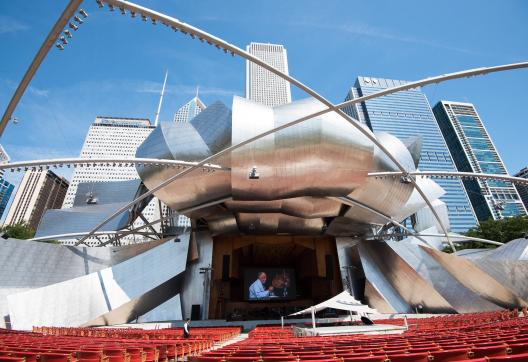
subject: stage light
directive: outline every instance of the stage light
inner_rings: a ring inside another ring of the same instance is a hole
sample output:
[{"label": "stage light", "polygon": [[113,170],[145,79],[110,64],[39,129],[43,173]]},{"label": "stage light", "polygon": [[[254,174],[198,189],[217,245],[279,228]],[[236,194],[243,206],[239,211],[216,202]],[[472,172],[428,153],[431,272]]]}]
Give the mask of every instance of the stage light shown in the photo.
[{"label": "stage light", "polygon": [[104,6],[104,5],[102,1],[100,0],[96,0],[97,5],[98,3],[99,8],[105,7]]},{"label": "stage light", "polygon": [[152,23],[153,25],[157,25],[157,20],[155,18],[151,18]]},{"label": "stage light", "polygon": [[124,7],[119,7],[120,11],[122,15],[126,15],[124,14],[126,13]]},{"label": "stage light", "polygon": [[144,20],[146,22],[147,21],[147,17],[143,14],[141,14],[141,18],[143,22]]},{"label": "stage light", "polygon": [[68,42],[64,36],[62,36],[58,39],[63,43],[61,44],[67,45],[68,43]]},{"label": "stage light", "polygon": [[77,23],[82,24],[83,24],[83,20],[79,17],[78,16],[74,16],[74,19]]},{"label": "stage light", "polygon": [[68,38],[72,38],[73,36],[71,32],[67,29],[66,28],[63,32]]},{"label": "stage light", "polygon": [[69,27],[75,31],[79,30],[78,29],[78,26],[72,22],[69,22]]},{"label": "stage light", "polygon": [[133,11],[130,12],[132,18],[135,18],[136,17],[136,13]]},{"label": "stage light", "polygon": [[63,49],[64,51],[64,46],[62,44],[58,43],[55,44],[55,45],[58,49],[62,51]]},{"label": "stage light", "polygon": [[80,9],[79,11],[79,15],[80,13],[82,17],[83,15],[83,18],[87,18],[88,17],[88,13],[83,9]]}]

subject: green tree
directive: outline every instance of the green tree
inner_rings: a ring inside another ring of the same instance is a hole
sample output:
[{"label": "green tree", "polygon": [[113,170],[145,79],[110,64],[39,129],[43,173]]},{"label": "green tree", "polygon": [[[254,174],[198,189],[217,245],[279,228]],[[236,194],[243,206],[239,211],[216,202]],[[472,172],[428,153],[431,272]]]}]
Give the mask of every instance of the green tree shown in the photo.
[{"label": "green tree", "polygon": [[35,230],[28,225],[28,224],[24,222],[14,224],[5,226],[1,228],[2,233],[5,234],[10,238],[20,239],[24,240],[33,238],[35,234]]},{"label": "green tree", "polygon": [[[468,236],[506,243],[512,240],[527,237],[528,235],[528,216],[515,216],[497,220],[490,219],[480,222],[478,227],[469,230],[464,234]],[[457,244],[457,250],[467,249],[488,248],[495,248],[495,246],[477,241],[468,242]],[[444,251],[451,252],[451,248],[445,248]]]},{"label": "green tree", "polygon": [[512,240],[526,237],[528,234],[528,217],[524,216],[516,216],[497,220],[489,219],[480,223],[480,224],[477,228],[471,229],[466,233],[467,236],[471,236],[506,243]]}]

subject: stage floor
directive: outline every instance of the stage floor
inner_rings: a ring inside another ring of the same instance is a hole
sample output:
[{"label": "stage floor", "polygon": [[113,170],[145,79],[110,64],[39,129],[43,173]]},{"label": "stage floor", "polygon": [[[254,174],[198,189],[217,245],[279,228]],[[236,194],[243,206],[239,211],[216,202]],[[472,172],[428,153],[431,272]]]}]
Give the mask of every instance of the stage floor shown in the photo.
[{"label": "stage floor", "polygon": [[315,328],[317,329],[296,327],[294,329],[294,334],[300,336],[330,336],[348,334],[346,335],[355,334],[402,334],[406,329],[407,327],[387,324],[375,324],[369,326],[365,325],[353,326],[343,326],[321,327]]}]

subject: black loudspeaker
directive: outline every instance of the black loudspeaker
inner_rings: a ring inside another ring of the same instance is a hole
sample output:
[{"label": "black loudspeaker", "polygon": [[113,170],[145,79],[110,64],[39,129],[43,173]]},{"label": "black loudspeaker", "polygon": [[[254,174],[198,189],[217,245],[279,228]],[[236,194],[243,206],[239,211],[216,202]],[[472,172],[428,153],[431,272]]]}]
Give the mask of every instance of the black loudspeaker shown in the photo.
[{"label": "black loudspeaker", "polygon": [[375,323],[372,320],[365,316],[361,316],[361,321],[362,321],[364,325],[372,325]]},{"label": "black loudspeaker", "polygon": [[200,320],[201,309],[199,304],[193,304],[191,310],[191,320]]},{"label": "black loudspeaker", "polygon": [[325,255],[325,259],[326,275],[326,279],[329,280],[333,280],[334,278],[334,272],[333,259],[332,255]]},{"label": "black loudspeaker", "polygon": [[222,268],[222,281],[229,281],[230,271],[230,255],[223,255]]}]

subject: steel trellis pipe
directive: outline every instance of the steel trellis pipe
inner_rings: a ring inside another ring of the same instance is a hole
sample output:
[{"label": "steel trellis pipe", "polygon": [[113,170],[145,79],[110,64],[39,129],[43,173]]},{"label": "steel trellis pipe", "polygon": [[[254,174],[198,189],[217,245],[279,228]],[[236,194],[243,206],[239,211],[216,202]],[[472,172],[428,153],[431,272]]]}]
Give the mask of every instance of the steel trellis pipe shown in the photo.
[{"label": "steel trellis pipe", "polygon": [[[212,35],[173,18],[138,5],[120,0],[105,0],[106,3],[115,5],[121,9],[125,9],[140,13],[144,16],[147,15],[153,19],[156,19],[165,24],[182,29],[182,28],[201,39],[220,46],[234,54],[238,54],[245,59],[259,65],[291,83],[295,85],[328,107],[328,112],[333,111],[338,114],[357,129],[377,146],[392,160],[403,173],[407,172],[401,163],[377,140],[373,134],[366,130],[355,120],[346,114],[322,96],[310,88],[294,78],[276,69],[265,62],[245,51]],[[413,177],[408,177],[414,186],[429,207],[434,216],[441,227],[451,247],[455,250],[454,246],[450,241],[447,230],[445,226],[428,198],[418,185]],[[175,175],[148,192],[154,192],[179,177],[184,176],[184,172]],[[119,213],[111,215],[108,219],[99,224],[93,231],[97,230],[125,210],[124,206]],[[230,147],[231,151],[235,149],[243,146],[244,142]],[[222,152],[230,149],[228,148],[210,157],[219,157]],[[79,241],[79,243],[84,241],[88,236]],[[140,201],[141,197],[135,200]],[[189,172],[194,169],[191,167]]]}]

